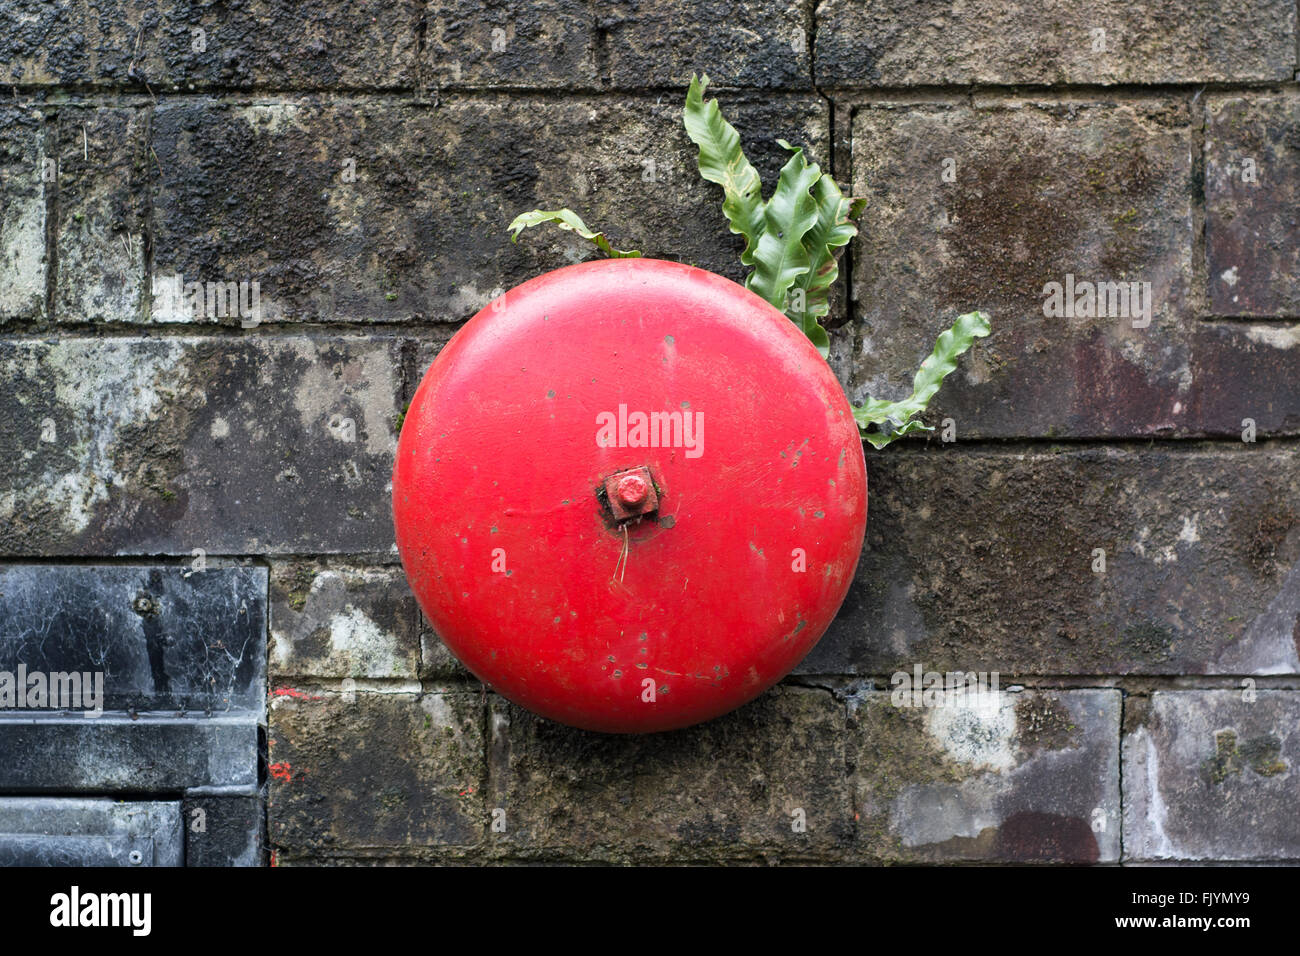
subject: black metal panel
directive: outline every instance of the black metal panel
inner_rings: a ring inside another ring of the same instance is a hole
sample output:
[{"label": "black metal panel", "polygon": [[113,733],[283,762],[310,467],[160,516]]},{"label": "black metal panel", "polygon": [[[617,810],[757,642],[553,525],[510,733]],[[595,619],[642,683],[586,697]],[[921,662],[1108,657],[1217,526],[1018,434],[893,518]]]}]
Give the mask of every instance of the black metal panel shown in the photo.
[{"label": "black metal panel", "polygon": [[[254,567],[0,565],[0,791],[12,795],[0,797],[0,865],[263,865],[265,838],[261,735],[265,724],[267,571]],[[120,793],[129,803],[104,797]]]},{"label": "black metal panel", "polygon": [[[267,572],[261,567],[212,568],[200,572],[186,566],[8,566],[0,566],[0,702],[12,709],[17,701],[4,698],[7,673],[11,695],[21,666],[25,675],[44,675],[47,686],[55,682],[54,674],[93,675],[102,673],[103,709],[120,710],[214,713],[264,710]],[[51,709],[48,702],[30,705],[28,709]]]},{"label": "black metal panel", "polygon": [[0,719],[0,791],[63,793],[178,793],[194,787],[256,787],[258,774],[258,736],[256,723],[245,717],[196,718],[142,717],[137,719],[107,714],[99,718],[49,716]]},{"label": "black metal panel", "polygon": [[184,861],[180,803],[172,801],[144,801],[122,802],[104,799],[0,797],[0,866],[179,866]]}]

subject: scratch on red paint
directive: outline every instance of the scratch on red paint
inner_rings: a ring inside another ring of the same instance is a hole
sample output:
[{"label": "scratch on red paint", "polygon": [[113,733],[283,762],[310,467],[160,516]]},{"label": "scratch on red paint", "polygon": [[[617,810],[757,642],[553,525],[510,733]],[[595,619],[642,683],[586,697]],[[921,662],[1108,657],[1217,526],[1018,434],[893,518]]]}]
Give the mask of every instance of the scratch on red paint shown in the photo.
[{"label": "scratch on red paint", "polygon": [[269,765],[268,769],[272,776],[276,779],[288,782],[292,780],[292,772],[290,764],[286,762],[278,762]]}]

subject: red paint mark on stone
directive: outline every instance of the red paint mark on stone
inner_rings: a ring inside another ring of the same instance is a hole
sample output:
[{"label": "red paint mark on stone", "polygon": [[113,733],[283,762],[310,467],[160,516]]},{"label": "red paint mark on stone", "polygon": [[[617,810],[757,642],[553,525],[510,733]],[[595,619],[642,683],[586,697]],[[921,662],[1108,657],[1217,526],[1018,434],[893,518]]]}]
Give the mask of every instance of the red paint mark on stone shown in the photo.
[{"label": "red paint mark on stone", "polygon": [[292,773],[290,764],[286,762],[278,762],[269,765],[268,769],[273,778],[287,782],[292,779]]},{"label": "red paint mark on stone", "polygon": [[273,692],[273,696],[280,697],[289,697],[297,699],[319,700],[323,697],[309,695],[299,690],[291,688],[285,688],[276,688]]}]

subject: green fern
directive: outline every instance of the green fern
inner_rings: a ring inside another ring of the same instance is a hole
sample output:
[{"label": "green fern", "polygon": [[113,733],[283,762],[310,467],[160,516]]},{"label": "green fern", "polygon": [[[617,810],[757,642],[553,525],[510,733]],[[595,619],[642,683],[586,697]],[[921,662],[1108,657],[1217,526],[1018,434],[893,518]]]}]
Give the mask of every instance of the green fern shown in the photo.
[{"label": "green fern", "polygon": [[[825,358],[829,352],[829,337],[819,320],[829,313],[828,293],[838,276],[838,257],[858,231],[855,222],[865,207],[865,199],[846,197],[832,177],[805,161],[802,151],[779,139],[779,145],[795,153],[781,172],[776,191],[764,205],[749,184],[753,167],[744,155],[738,135],[722,116],[716,100],[705,102],[703,96],[709,81],[707,75],[692,79],[686,103],[685,124],[689,136],[698,147],[700,171],[706,180],[724,185],[724,209],[733,230],[746,236],[746,252],[741,263],[755,267],[746,278],[746,286],[785,313],[805,334]],[[941,334],[933,351],[916,375],[912,396],[898,403],[870,398],[854,412],[862,437],[878,449],[907,434],[932,429],[917,419],[961,356],[977,338],[990,334],[989,320],[983,312],[973,312],[959,317],[955,325]],[[734,185],[736,178],[719,174],[728,170],[749,170],[742,180],[743,196]],[[743,198],[745,215],[732,215]]]},{"label": "green fern", "polygon": [[[738,132],[723,116],[717,100],[703,99],[710,78],[692,76],[683,117],[687,135],[697,147],[700,176],[723,189],[722,208],[731,232],[745,237],[741,262],[750,269],[745,278],[745,286],[788,316],[825,358],[829,353],[829,337],[820,320],[829,313],[829,291],[839,277],[838,258],[858,231],[855,221],[865,208],[865,199],[846,197],[832,177],[807,161],[803,150],[778,139],[778,143],[793,154],[782,169],[773,195],[764,202],[760,177],[744,153]],[[863,439],[879,449],[906,435],[934,429],[918,420],[946,376],[955,370],[958,358],[972,347],[974,340],[991,334],[988,315],[978,311],[960,315],[953,326],[943,332],[916,374],[911,395],[898,403],[870,398],[853,412]],[[524,228],[550,222],[592,241],[608,257],[638,257],[641,252],[614,250],[603,233],[590,231],[575,212],[565,209],[553,211],[534,210],[516,217],[510,226],[514,242]]]},{"label": "green fern", "polygon": [[[917,431],[933,431],[933,427],[916,420],[915,416],[923,412],[946,376],[956,369],[958,358],[972,346],[975,338],[985,337],[990,334],[990,322],[984,313],[977,311],[959,316],[954,325],[940,334],[933,351],[923,362],[914,379],[913,393],[899,403],[869,398],[863,406],[854,409],[854,416],[864,438],[876,448],[881,448],[898,438]],[[879,430],[888,425],[888,431]]]},{"label": "green fern", "polygon": [[534,210],[521,214],[512,221],[509,227],[512,242],[517,242],[519,234],[526,228],[546,223],[552,223],[565,230],[571,231],[592,242],[609,258],[632,258],[641,257],[641,252],[636,250],[625,251],[612,248],[604,233],[590,231],[578,214],[566,208],[554,211]]}]

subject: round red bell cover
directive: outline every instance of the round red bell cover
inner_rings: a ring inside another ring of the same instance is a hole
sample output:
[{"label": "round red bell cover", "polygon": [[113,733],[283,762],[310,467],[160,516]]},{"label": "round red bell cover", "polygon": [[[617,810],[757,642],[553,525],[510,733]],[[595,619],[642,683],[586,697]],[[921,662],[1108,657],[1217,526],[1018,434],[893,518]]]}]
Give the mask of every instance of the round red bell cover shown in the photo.
[{"label": "round red bell cover", "polygon": [[508,699],[544,717],[599,732],[644,732],[679,728],[720,715],[756,697],[790,671],[819,640],[846,596],[863,542],[867,503],[863,449],[847,399],[827,364],[791,321],[753,293],[718,275],[676,263],[647,259],[613,259],[565,267],[524,283],[479,311],[437,356],[414,396],[401,432],[392,482],[397,545],[411,588],[438,635],[467,669]]}]

